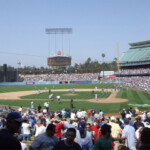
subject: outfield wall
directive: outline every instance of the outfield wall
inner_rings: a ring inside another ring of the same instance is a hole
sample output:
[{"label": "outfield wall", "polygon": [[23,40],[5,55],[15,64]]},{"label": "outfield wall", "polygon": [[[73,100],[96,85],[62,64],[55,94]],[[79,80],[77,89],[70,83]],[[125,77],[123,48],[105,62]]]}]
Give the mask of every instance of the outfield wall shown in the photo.
[{"label": "outfield wall", "polygon": [[56,85],[61,84],[97,84],[100,82],[98,80],[94,80],[90,81],[86,80],[87,81],[42,81],[28,82],[2,82],[1,81],[0,86],[13,85],[47,85],[56,84],[54,85],[58,84]]}]

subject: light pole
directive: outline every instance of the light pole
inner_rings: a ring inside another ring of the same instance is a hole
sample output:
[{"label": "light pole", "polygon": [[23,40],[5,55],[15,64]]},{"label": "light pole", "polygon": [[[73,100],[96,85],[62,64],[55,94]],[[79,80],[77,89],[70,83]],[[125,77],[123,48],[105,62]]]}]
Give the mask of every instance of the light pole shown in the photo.
[{"label": "light pole", "polygon": [[103,72],[103,79],[104,77],[104,59],[105,55],[106,54],[102,53],[103,61],[103,66],[102,64]]}]

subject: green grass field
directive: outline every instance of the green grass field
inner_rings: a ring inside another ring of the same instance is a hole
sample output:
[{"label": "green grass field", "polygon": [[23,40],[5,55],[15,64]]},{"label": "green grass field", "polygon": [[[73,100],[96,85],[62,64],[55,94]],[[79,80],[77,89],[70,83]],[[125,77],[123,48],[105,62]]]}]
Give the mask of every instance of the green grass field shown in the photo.
[{"label": "green grass field", "polygon": [[107,89],[109,88],[113,88],[118,85],[110,84],[73,84],[75,85],[71,84],[70,85],[68,84],[64,85],[34,85],[18,86],[0,86],[0,93],[8,92],[23,91],[37,90],[36,89],[44,90],[46,86],[47,89],[73,89],[71,88],[80,89],[94,89],[95,87],[99,88],[103,88]]},{"label": "green grass field", "polygon": [[[88,99],[94,98],[91,92],[76,92],[77,96],[65,96],[63,95],[69,92],[54,92],[54,97],[59,94],[61,97],[61,99],[71,99],[69,98],[77,99],[81,99],[84,101],[74,101],[75,110],[76,109],[84,109],[86,110],[90,108],[94,108],[96,111],[100,110],[100,109],[106,113],[108,113],[119,112],[122,108],[126,108],[127,109],[130,107],[137,107],[141,110],[150,110],[150,94],[138,91],[132,90],[131,89],[127,90],[125,88],[121,88],[120,92],[117,95],[118,98],[121,98],[128,99],[128,102],[120,103],[110,103],[112,104],[104,103],[94,103],[86,101]],[[0,86],[0,93],[11,92],[17,91],[21,91],[38,90],[36,89],[44,90],[45,88],[50,89],[69,89],[73,88],[78,89],[95,89],[96,86],[98,89],[103,88],[108,89],[112,88],[117,87],[117,85],[109,84],[79,84],[77,85],[54,85],[56,86],[51,85],[25,86]],[[29,95],[21,97],[21,100],[10,100],[4,99],[6,100],[0,100],[0,105],[17,106],[30,107],[30,100],[34,100],[34,105],[36,109],[39,103],[42,107],[46,99],[48,99],[48,94],[49,93],[45,92],[39,95],[35,94],[33,95]],[[71,109],[70,108],[70,102],[68,101],[61,101],[61,105],[58,105],[57,101],[51,101],[50,104],[50,110],[59,110],[63,108]],[[108,97],[110,93],[103,93],[103,94],[99,92],[98,95],[99,98],[104,98]],[[28,100],[22,100],[24,99],[30,99]],[[41,100],[44,99],[43,101]]]},{"label": "green grass field", "polygon": [[[56,100],[56,96],[58,95],[62,98],[60,99],[65,99],[67,100],[72,98],[75,99],[85,99],[85,100],[89,99],[93,99],[94,97],[94,95],[90,92],[76,92],[73,94],[77,94],[73,96],[69,95],[65,95],[70,93],[66,92],[53,92],[54,97]],[[36,94],[24,96],[20,97],[23,99],[48,99],[49,95],[49,93],[47,92],[43,92],[45,93],[38,94],[40,95]],[[98,97],[101,98],[106,98],[112,93],[108,92],[100,93],[102,92],[95,92],[95,94],[97,93]]]}]

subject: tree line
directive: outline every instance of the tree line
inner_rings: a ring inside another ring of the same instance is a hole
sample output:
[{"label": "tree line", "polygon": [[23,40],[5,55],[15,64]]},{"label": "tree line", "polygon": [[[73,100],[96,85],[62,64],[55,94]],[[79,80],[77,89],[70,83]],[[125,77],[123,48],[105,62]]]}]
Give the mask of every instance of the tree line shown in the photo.
[{"label": "tree line", "polygon": [[[7,69],[8,71],[12,70],[16,70],[18,69],[19,73],[20,74],[24,75],[29,74],[49,74],[70,73],[98,73],[102,71],[117,71],[117,60],[115,57],[114,60],[110,62],[105,62],[104,60],[101,63],[97,60],[91,61],[93,60],[89,57],[84,63],[76,63],[72,66],[66,67],[38,67],[32,66],[34,67],[26,66],[25,66],[22,68],[15,68],[11,66],[8,66]],[[3,70],[3,66],[0,66],[0,70],[2,71]],[[105,54],[102,54],[103,60],[105,56]]]}]

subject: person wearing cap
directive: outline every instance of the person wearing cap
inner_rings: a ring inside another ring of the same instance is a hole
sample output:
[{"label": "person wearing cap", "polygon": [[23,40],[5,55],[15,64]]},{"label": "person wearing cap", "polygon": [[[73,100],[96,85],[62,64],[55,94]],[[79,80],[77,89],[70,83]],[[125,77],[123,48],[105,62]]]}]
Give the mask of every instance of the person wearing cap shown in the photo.
[{"label": "person wearing cap", "polygon": [[85,130],[86,123],[81,121],[80,123],[79,121],[78,128],[76,136],[76,141],[81,147],[81,149],[88,150],[93,150],[92,136],[90,132]]},{"label": "person wearing cap", "polygon": [[6,118],[6,128],[1,130],[0,131],[0,150],[20,150],[22,149],[21,146],[20,142],[17,139],[14,135],[15,133],[19,132],[19,130],[21,127],[21,125],[24,120],[21,116],[20,113],[16,112],[12,112],[8,114]]},{"label": "person wearing cap", "polygon": [[[118,123],[116,118],[113,116],[111,116],[110,119],[109,123],[108,123],[111,127],[111,133],[112,137],[121,137],[121,134],[122,130],[119,125],[119,123]],[[119,144],[119,141],[115,141],[111,144],[114,145],[114,149],[118,149],[117,148]]]},{"label": "person wearing cap", "polygon": [[124,120],[124,124],[125,126],[123,130],[122,131],[122,139],[125,140],[125,146],[129,147],[131,150],[133,149],[134,150],[135,148],[135,131],[134,127],[133,127],[129,125],[129,121],[126,117]]},{"label": "person wearing cap", "polygon": [[116,118],[113,116],[109,118],[111,119],[110,120],[108,124],[111,125],[111,135],[114,137],[118,137],[120,134],[122,130],[117,122]]},{"label": "person wearing cap", "polygon": [[66,134],[66,138],[67,139],[60,141],[55,145],[53,150],[81,150],[81,148],[79,144],[74,141],[74,140],[76,136],[76,129],[72,128],[68,128]]},{"label": "person wearing cap", "polygon": [[46,132],[39,135],[35,137],[35,138],[31,144],[29,148],[29,150],[52,150],[55,145],[58,141],[58,139],[55,135],[54,137],[55,129],[55,125],[51,124],[49,124],[46,129]]}]

